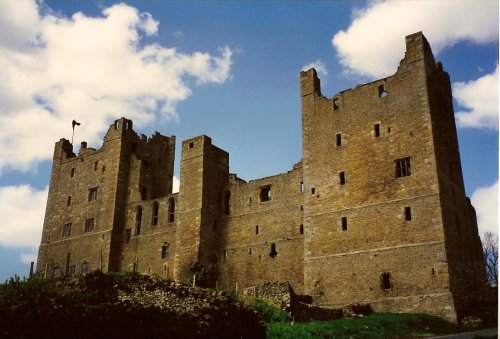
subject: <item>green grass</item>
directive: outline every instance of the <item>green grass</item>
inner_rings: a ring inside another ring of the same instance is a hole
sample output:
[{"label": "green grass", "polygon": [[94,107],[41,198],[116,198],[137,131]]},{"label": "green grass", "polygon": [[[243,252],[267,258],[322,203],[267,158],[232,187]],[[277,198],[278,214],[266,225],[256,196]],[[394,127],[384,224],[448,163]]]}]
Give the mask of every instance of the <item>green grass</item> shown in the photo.
[{"label": "green grass", "polygon": [[459,330],[457,326],[442,319],[434,316],[422,314],[404,314],[382,313],[375,313],[362,318],[344,319],[328,321],[313,321],[305,323],[296,323],[292,326],[290,323],[276,322],[267,323],[267,334],[268,338],[359,338],[381,339],[394,338],[418,338],[457,333]]}]

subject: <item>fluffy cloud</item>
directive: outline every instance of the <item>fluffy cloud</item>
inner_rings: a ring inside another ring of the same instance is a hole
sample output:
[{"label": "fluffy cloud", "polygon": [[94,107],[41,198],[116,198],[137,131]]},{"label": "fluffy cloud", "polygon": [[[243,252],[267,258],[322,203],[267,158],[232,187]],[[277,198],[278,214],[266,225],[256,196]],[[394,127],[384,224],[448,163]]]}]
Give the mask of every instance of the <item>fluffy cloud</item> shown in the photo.
[{"label": "fluffy cloud", "polygon": [[157,34],[159,23],[148,13],[141,13],[135,8],[120,4],[104,9],[101,17],[89,17],[79,12],[69,18],[54,14],[42,3],[33,1],[8,1],[0,1],[0,100],[0,172],[11,169],[26,171],[32,169],[37,162],[50,159],[55,136],[71,137],[70,122],[74,119],[83,123],[77,132],[79,140],[85,140],[92,144],[99,143],[99,133],[104,132],[111,120],[123,115],[133,119],[137,126],[144,126],[159,118],[165,121],[177,118],[176,105],[191,95],[193,86],[211,83],[222,83],[229,79],[232,60],[232,50],[228,47],[219,48],[217,55],[200,52],[184,54],[171,47],[166,47],[156,43],[144,44],[143,37]]},{"label": "fluffy cloud", "polygon": [[485,232],[491,232],[498,233],[498,182],[488,187],[479,188],[475,190],[471,197],[471,201],[476,210],[478,221],[479,234],[481,235]]},{"label": "fluffy cloud", "polygon": [[460,111],[456,113],[456,116],[459,127],[464,127],[485,128],[498,129],[499,99],[499,83],[498,85],[499,74],[498,65],[493,73],[465,83],[463,82],[453,83],[453,96],[461,106],[467,108],[467,111]]},{"label": "fluffy cloud", "polygon": [[320,59],[318,59],[315,61],[305,65],[302,67],[302,71],[306,71],[312,68],[316,70],[318,75],[321,80],[321,78],[325,79],[328,74],[326,63]]},{"label": "fluffy cloud", "polygon": [[394,73],[405,49],[404,41],[402,37],[422,30],[431,44],[434,52],[438,53],[443,49],[461,41],[471,41],[477,43],[488,43],[498,40],[498,16],[499,8],[498,1],[486,0],[481,2],[448,0],[436,1],[391,1],[373,1],[365,8],[360,9],[355,12],[350,27],[345,31],[340,31],[333,37],[332,42],[341,63],[348,71],[372,78],[381,78]]},{"label": "fluffy cloud", "polygon": [[0,187],[0,214],[2,218],[0,225],[0,245],[11,246],[36,247],[39,245],[40,241],[48,192],[48,188],[39,191],[27,185],[15,186]]}]

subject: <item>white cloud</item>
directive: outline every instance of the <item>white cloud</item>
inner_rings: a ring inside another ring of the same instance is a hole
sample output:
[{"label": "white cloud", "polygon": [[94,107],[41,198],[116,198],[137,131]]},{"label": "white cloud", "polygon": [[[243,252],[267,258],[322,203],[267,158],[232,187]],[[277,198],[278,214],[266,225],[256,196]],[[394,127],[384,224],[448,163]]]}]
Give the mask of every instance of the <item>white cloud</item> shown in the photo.
[{"label": "white cloud", "polygon": [[326,63],[320,59],[318,59],[315,61],[305,65],[302,67],[302,71],[306,71],[312,68],[314,68],[317,72],[318,76],[320,79],[325,78],[328,74]]},{"label": "white cloud", "polygon": [[178,193],[179,191],[180,182],[178,178],[175,176],[173,176],[173,182],[172,193]]},{"label": "white cloud", "polygon": [[498,129],[499,117],[499,86],[498,82],[499,78],[498,64],[493,74],[488,74],[475,80],[465,82],[458,82],[453,84],[453,95],[460,105],[468,110],[460,111],[456,113],[457,122],[459,127],[487,128]]},{"label": "white cloud", "polygon": [[36,265],[37,258],[37,254],[29,253],[22,253],[20,256],[20,260],[22,263],[29,264],[32,262],[34,262]]},{"label": "white cloud", "polygon": [[475,190],[471,197],[471,201],[476,210],[478,222],[479,233],[481,236],[485,232],[491,232],[498,233],[498,182],[497,182],[491,186],[479,188]]},{"label": "white cloud", "polygon": [[37,247],[40,242],[46,203],[47,202],[48,188],[39,191],[27,185],[13,186],[0,187],[0,213],[2,221],[0,223],[0,245],[11,246],[16,246]]},{"label": "white cloud", "polygon": [[159,44],[142,44],[143,36],[156,36],[159,23],[148,13],[140,13],[136,8],[120,4],[104,9],[102,17],[89,17],[77,12],[70,18],[58,16],[40,8],[34,0],[21,2],[0,0],[0,98],[0,172],[11,169],[30,171],[36,163],[51,158],[54,141],[62,136],[71,139],[70,122],[75,119],[83,124],[76,130],[77,140],[85,140],[92,144],[100,143],[99,134],[105,131],[111,121],[121,116],[131,117],[139,128],[158,119],[169,120],[178,118],[176,104],[190,97],[194,84],[222,83],[229,79],[232,62],[232,50],[228,47],[219,48],[217,55],[200,52],[184,54],[172,47],[166,47]]},{"label": "white cloud", "polygon": [[445,48],[461,41],[471,41],[478,44],[498,41],[498,22],[499,8],[498,1],[486,0],[480,2],[470,1],[443,0],[438,1],[373,1],[365,8],[355,11],[352,23],[346,31],[340,31],[332,38],[332,43],[336,50],[341,63],[348,71],[372,78],[381,78],[394,73],[405,50],[404,36],[420,31],[424,33],[431,45],[434,53],[438,53]]}]

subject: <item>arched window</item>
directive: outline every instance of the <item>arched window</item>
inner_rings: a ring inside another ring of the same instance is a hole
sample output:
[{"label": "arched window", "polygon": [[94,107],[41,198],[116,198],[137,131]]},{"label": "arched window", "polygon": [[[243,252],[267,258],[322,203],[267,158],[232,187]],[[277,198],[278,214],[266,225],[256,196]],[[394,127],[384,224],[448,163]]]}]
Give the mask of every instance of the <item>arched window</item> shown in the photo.
[{"label": "arched window", "polygon": [[231,194],[229,190],[226,190],[224,194],[224,213],[225,215],[229,215],[230,213],[230,198]]},{"label": "arched window", "polygon": [[157,201],[156,200],[153,204],[152,211],[152,226],[156,226],[158,223],[159,206]]},{"label": "arched window", "polygon": [[175,221],[175,200],[172,198],[170,198],[168,204],[168,222],[171,223]]},{"label": "arched window", "polygon": [[143,210],[141,206],[137,206],[136,209],[135,213],[136,235],[140,235],[141,231],[142,219],[142,212]]}]

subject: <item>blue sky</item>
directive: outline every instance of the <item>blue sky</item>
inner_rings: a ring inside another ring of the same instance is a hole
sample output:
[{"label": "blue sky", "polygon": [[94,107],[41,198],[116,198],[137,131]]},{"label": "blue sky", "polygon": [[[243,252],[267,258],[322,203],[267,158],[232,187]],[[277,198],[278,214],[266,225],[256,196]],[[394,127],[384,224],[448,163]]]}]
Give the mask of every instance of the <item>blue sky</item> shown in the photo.
[{"label": "blue sky", "polygon": [[123,116],[133,119],[136,131],[150,135],[155,131],[178,137],[176,171],[179,175],[180,141],[201,134],[210,135],[215,144],[230,153],[230,171],[247,180],[285,172],[301,159],[301,137],[299,71],[315,66],[322,81],[322,93],[329,97],[344,89],[393,74],[404,55],[404,36],[422,30],[432,46],[435,55],[451,76],[466,191],[477,209],[481,232],[498,229],[498,1],[409,1],[347,2],[337,1],[243,2],[109,1],[0,1],[0,226],[0,281],[14,274],[25,275],[36,255],[42,227],[54,142],[63,137],[71,140],[71,119],[83,123],[75,131],[75,146],[86,140],[90,147],[100,147],[103,134],[114,119]]}]

